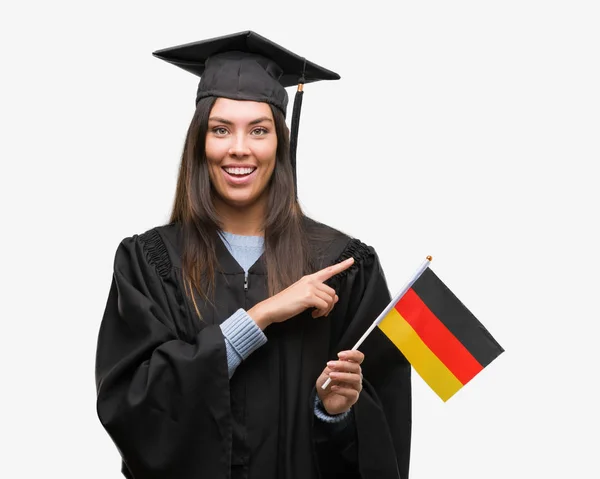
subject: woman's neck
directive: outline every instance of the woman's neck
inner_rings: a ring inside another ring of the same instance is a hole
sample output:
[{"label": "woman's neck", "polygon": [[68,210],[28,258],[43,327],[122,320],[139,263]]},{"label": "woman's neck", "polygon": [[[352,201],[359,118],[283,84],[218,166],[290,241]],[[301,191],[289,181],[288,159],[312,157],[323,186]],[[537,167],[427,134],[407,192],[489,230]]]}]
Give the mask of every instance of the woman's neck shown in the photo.
[{"label": "woman's neck", "polygon": [[215,200],[215,207],[222,224],[223,230],[229,233],[246,236],[263,236],[263,226],[265,215],[266,205],[266,201],[258,201],[252,205],[242,208],[229,205],[219,200]]}]

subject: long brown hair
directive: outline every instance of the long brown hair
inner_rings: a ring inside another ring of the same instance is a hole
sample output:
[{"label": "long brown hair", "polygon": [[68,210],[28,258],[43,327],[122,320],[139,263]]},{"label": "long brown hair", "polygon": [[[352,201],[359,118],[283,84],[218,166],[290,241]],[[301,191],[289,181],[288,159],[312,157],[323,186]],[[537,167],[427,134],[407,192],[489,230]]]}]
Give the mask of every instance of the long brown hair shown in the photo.
[{"label": "long brown hair", "polygon": [[[209,176],[205,147],[209,115],[217,98],[209,97],[199,101],[186,135],[179,171],[175,198],[170,220],[181,224],[183,235],[182,269],[185,281],[190,289],[186,291],[196,305],[192,287],[206,300],[211,302],[214,292],[218,234],[222,227],[213,200],[214,193]],[[264,257],[267,274],[269,295],[274,295],[313,270],[313,264],[310,257],[307,234],[305,227],[305,217],[295,196],[293,176],[289,154],[289,134],[283,113],[271,105],[277,138],[276,164],[268,186],[267,214],[264,220],[264,238],[265,250]]]}]

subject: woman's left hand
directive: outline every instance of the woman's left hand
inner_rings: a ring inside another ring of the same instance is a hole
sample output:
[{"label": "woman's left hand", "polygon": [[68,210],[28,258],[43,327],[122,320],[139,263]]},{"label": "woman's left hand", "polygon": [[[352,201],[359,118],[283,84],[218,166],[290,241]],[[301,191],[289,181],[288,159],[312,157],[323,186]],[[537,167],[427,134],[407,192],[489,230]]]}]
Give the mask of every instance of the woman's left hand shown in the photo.
[{"label": "woman's left hand", "polygon": [[[343,351],[338,354],[339,360],[328,362],[326,367],[317,380],[316,385],[317,393],[326,411],[331,415],[340,414],[349,410],[357,401],[362,390],[362,377],[361,365],[364,359],[364,354],[356,350]],[[325,390],[321,387],[330,376],[331,381]]]}]

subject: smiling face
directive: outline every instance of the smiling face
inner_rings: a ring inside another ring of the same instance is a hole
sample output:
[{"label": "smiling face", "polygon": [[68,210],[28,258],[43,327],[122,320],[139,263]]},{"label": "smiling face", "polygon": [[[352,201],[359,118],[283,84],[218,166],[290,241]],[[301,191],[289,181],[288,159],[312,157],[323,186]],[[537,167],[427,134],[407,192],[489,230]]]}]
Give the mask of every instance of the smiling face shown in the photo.
[{"label": "smiling face", "polygon": [[230,206],[238,208],[244,208],[266,200],[269,181],[273,173],[276,162],[277,138],[273,116],[270,106],[265,102],[241,101],[218,97],[210,113],[205,146],[205,150],[210,180],[218,199]]}]

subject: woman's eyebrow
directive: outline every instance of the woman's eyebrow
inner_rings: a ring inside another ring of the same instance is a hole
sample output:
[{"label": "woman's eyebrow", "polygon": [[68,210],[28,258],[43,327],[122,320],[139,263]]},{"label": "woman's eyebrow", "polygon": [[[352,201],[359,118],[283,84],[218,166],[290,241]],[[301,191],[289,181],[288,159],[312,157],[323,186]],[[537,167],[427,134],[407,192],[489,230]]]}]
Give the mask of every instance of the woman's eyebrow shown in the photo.
[{"label": "woman's eyebrow", "polygon": [[267,117],[260,117],[250,122],[250,125],[254,125],[265,121],[273,122],[273,120],[271,118]]},{"label": "woman's eyebrow", "polygon": [[231,125],[234,123],[226,119],[219,117],[210,117],[209,120],[211,122],[223,123],[224,124]]},{"label": "woman's eyebrow", "polygon": [[[224,118],[218,117],[210,117],[208,121],[213,122],[222,123],[228,125],[233,125],[233,122]],[[253,125],[266,121],[272,122],[274,121],[270,118],[265,116],[266,117],[261,117],[251,121],[251,122],[248,124]]]}]

